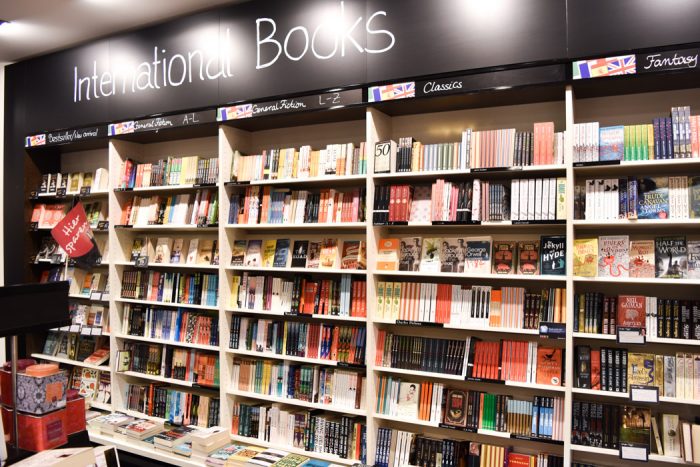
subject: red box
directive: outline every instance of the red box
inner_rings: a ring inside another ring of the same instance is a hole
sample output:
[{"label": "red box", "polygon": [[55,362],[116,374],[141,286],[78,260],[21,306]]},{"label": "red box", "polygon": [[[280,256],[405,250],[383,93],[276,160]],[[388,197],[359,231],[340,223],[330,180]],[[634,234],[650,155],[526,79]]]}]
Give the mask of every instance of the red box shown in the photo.
[{"label": "red box", "polygon": [[66,411],[66,430],[68,435],[86,430],[86,401],[82,396],[78,395],[78,391],[70,390],[68,393]]},{"label": "red box", "polygon": [[[66,409],[62,409],[40,416],[24,414],[20,413],[18,418],[19,428],[19,445],[20,449],[35,452],[56,448],[67,443],[66,418]],[[12,435],[13,410],[3,407],[2,410],[2,415],[5,432]]]}]

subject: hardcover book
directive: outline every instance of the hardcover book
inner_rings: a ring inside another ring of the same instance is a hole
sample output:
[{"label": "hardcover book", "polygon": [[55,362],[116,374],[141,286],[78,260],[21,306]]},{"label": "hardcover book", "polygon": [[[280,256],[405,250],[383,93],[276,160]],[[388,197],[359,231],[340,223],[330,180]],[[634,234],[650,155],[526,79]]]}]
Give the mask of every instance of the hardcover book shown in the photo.
[{"label": "hardcover book", "polygon": [[624,126],[612,126],[610,127],[601,127],[599,130],[599,161],[621,160],[623,159],[624,147]]},{"label": "hardcover book", "polygon": [[536,383],[549,385],[560,386],[561,384],[562,358],[562,349],[557,348],[539,347],[537,349],[537,360]]},{"label": "hardcover book", "polygon": [[83,368],[81,372],[81,379],[80,384],[79,395],[88,399],[93,399],[96,393],[98,384],[99,371],[87,368]]},{"label": "hardcover book", "polygon": [[406,237],[400,239],[400,244],[399,271],[419,271],[421,252],[421,237]]},{"label": "hardcover book", "polygon": [[629,277],[642,278],[653,278],[655,273],[655,246],[653,240],[630,240],[629,265]]},{"label": "hardcover book", "polygon": [[630,295],[618,295],[617,314],[617,326],[644,329],[646,324],[646,296]]},{"label": "hardcover book", "polygon": [[376,266],[377,270],[397,270],[399,262],[399,239],[393,238],[384,238],[379,240],[377,260]]},{"label": "hardcover book", "polygon": [[669,216],[669,196],[668,177],[648,177],[646,178],[639,178],[637,181],[638,190],[637,197],[637,219],[667,219]]},{"label": "hardcover book", "polygon": [[441,260],[440,258],[441,238],[422,238],[422,251],[420,265],[420,271],[427,272],[439,272]]},{"label": "hardcover book", "polygon": [[247,248],[245,256],[245,266],[254,267],[258,267],[262,266],[262,240],[255,239],[253,240],[249,240],[247,244]]},{"label": "hardcover book", "polygon": [[530,241],[522,241],[518,242],[518,274],[525,275],[537,275],[539,272],[539,241],[535,240]]},{"label": "hardcover book", "polygon": [[350,270],[359,269],[359,257],[361,248],[359,244],[363,243],[359,240],[346,240],[348,241],[343,241],[341,257],[340,268],[343,269],[348,269]]},{"label": "hardcover book", "polygon": [[513,241],[493,241],[493,274],[513,274],[515,270],[515,265],[514,261],[515,257],[515,251],[516,243]]},{"label": "hardcover book", "polygon": [[419,391],[417,383],[407,382],[402,382],[400,383],[397,407],[397,416],[412,419],[418,416]]},{"label": "hardcover book", "polygon": [[540,249],[541,253],[541,275],[564,275],[566,271],[566,236],[542,236]]},{"label": "hardcover book", "polygon": [[700,240],[687,240],[687,258],[688,269],[687,278],[692,279],[700,279]]},{"label": "hardcover book", "polygon": [[138,237],[133,240],[130,261],[134,261],[140,256],[146,256],[146,243],[147,243],[145,239],[141,237]]},{"label": "hardcover book", "polygon": [[441,272],[464,272],[465,262],[466,247],[464,239],[460,238],[443,238],[441,244],[440,256],[441,260]]},{"label": "hardcover book", "polygon": [[660,278],[669,278],[673,279],[684,278],[687,276],[688,266],[688,262],[686,238],[683,236],[675,236],[673,237],[659,237],[655,238],[655,277]]},{"label": "hardcover book", "polygon": [[290,239],[277,239],[275,249],[273,267],[282,268],[286,267],[289,254]]},{"label": "hardcover book", "polygon": [[313,269],[317,269],[319,268],[321,252],[321,242],[315,241],[310,241],[308,245],[308,250],[306,268]]},{"label": "hardcover book", "polygon": [[306,266],[307,256],[309,244],[309,240],[295,240],[292,254],[292,258],[291,267],[296,268],[305,268]]},{"label": "hardcover book", "polygon": [[320,260],[320,268],[330,269],[331,268],[337,268],[338,264],[338,248],[337,239],[333,238],[327,238],[323,240],[321,249]]},{"label": "hardcover book", "polygon": [[654,376],[655,372],[655,355],[646,353],[630,353],[628,355],[628,367],[627,371],[628,379],[627,381],[628,385],[633,385],[654,386],[655,384]]},{"label": "hardcover book", "polygon": [[468,237],[466,243],[466,251],[464,265],[464,272],[471,274],[489,274],[491,271],[491,251],[492,239],[489,235],[482,237]]},{"label": "hardcover book", "polygon": [[625,235],[616,235],[614,236],[600,236],[598,243],[599,247],[598,256],[598,277],[629,277],[629,237]]},{"label": "hardcover book", "polygon": [[262,252],[262,266],[267,268],[273,266],[274,262],[276,247],[276,239],[267,239],[263,241]]},{"label": "hardcover book", "polygon": [[598,273],[598,238],[591,238],[589,239],[575,239],[574,242],[573,275],[580,277],[596,277]]},{"label": "hardcover book", "polygon": [[246,240],[235,240],[232,247],[232,251],[231,266],[243,266],[245,263],[245,259],[247,244]]},{"label": "hardcover book", "polygon": [[645,407],[623,406],[622,420],[620,427],[619,439],[621,443],[627,443],[648,446],[650,442],[651,422],[651,413],[650,408]]},{"label": "hardcover book", "polygon": [[464,391],[457,389],[449,389],[447,393],[445,406],[444,421],[446,425],[458,427],[466,427],[467,415],[467,395]]}]

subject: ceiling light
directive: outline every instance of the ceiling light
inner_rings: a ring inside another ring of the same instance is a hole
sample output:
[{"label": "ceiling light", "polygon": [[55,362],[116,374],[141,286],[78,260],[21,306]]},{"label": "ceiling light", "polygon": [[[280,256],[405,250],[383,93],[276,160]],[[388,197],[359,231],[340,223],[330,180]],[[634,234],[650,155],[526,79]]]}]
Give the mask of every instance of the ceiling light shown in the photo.
[{"label": "ceiling light", "polygon": [[4,20],[0,19],[0,27],[4,26],[10,23],[9,22],[9,21]]}]

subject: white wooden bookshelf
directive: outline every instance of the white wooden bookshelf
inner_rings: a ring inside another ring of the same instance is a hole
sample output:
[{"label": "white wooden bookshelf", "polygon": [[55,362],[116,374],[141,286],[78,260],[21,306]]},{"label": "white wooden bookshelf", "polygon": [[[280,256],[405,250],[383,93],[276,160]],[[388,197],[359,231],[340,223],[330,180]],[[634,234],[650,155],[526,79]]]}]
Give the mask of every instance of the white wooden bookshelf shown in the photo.
[{"label": "white wooden bookshelf", "polygon": [[96,365],[76,360],[38,353],[33,353],[31,357],[41,360],[62,364],[66,365],[73,366],[95,370],[102,372],[110,372],[110,368],[108,366]]},{"label": "white wooden bookshelf", "polygon": [[267,401],[311,409],[316,409],[339,413],[343,413],[356,416],[366,416],[368,411],[359,409],[345,407],[333,404],[328,404],[316,403],[290,398],[276,396],[247,391],[243,391],[235,389],[230,389],[226,392],[231,395],[246,398]]},{"label": "white wooden bookshelf", "polygon": [[141,336],[137,336],[126,334],[115,334],[117,339],[138,341],[147,342],[178,347],[189,348],[208,351],[218,352],[219,348],[218,346],[214,346],[203,344],[180,342],[179,341],[162,339]]}]

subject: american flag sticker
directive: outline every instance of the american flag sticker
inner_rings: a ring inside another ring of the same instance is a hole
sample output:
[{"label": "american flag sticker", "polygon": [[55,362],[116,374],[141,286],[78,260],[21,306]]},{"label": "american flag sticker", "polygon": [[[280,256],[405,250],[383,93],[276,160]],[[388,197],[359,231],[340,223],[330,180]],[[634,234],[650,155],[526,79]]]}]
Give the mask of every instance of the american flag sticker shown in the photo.
[{"label": "american flag sticker", "polygon": [[378,86],[373,86],[368,88],[368,96],[369,102],[378,102],[408,98],[412,98],[415,97],[415,82],[405,82],[403,83],[396,83],[388,85]]},{"label": "american flag sticker", "polygon": [[41,134],[39,135],[35,135],[26,137],[25,140],[25,147],[32,147],[41,146],[46,144],[46,136],[45,134]]},{"label": "american flag sticker", "polygon": [[113,136],[125,134],[133,133],[135,129],[135,121],[125,121],[127,122],[122,122],[108,125],[108,136]]},{"label": "american flag sticker", "polygon": [[252,104],[242,104],[236,106],[222,107],[218,109],[217,116],[217,121],[223,121],[240,119],[249,118],[253,116],[253,108]]},{"label": "american flag sticker", "polygon": [[627,74],[636,74],[636,59],[635,55],[618,56],[588,60],[581,60],[573,63],[573,79],[583,79],[612,76]]}]

